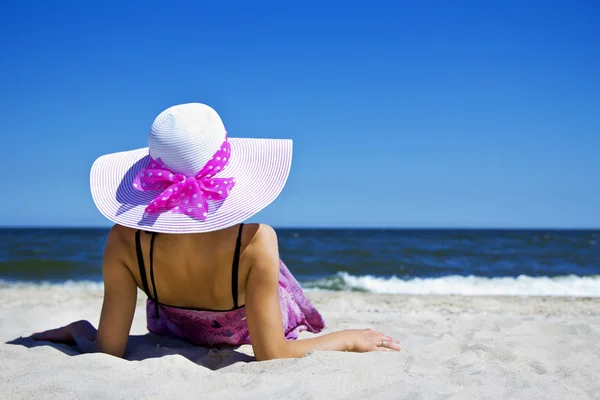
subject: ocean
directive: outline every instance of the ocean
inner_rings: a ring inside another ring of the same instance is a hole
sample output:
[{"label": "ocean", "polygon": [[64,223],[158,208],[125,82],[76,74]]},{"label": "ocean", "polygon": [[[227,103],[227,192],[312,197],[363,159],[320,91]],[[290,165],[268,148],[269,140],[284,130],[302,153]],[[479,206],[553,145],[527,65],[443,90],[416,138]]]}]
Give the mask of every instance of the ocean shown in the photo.
[{"label": "ocean", "polygon": [[[555,295],[600,297],[600,230],[437,230],[417,229],[405,230],[383,229],[277,229],[282,259],[306,290],[346,290],[382,293],[420,294],[505,295]],[[103,247],[108,233],[108,229],[0,229],[0,287],[19,285],[52,285],[96,287],[101,288],[101,264]]]}]

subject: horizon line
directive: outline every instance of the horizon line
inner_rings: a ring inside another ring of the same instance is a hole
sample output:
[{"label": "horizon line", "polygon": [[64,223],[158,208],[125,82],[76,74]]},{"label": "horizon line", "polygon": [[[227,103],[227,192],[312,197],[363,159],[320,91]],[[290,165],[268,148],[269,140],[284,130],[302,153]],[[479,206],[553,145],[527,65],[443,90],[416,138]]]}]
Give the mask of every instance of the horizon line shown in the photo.
[{"label": "horizon line", "polygon": [[[540,231],[544,230],[563,231],[593,231],[600,230],[600,227],[556,227],[548,226],[544,227],[510,226],[424,226],[330,226],[283,226],[271,225],[274,229],[297,230],[505,230]],[[98,230],[102,229],[109,230],[112,226],[101,225],[93,226],[95,225],[83,226],[67,225],[63,226],[57,225],[5,225],[7,226],[0,225],[0,230],[20,229],[24,230],[45,229],[94,229]]]}]

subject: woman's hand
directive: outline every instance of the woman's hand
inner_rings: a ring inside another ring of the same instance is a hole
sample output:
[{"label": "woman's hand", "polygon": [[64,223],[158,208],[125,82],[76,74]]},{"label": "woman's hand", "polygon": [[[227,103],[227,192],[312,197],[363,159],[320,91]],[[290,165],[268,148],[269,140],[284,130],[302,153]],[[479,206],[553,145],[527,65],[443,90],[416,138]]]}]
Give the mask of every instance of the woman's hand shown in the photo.
[{"label": "woman's hand", "polygon": [[371,329],[358,329],[354,330],[347,330],[340,332],[345,335],[348,345],[348,351],[357,352],[384,351],[400,351],[400,342],[384,334]]},{"label": "woman's hand", "polygon": [[48,341],[58,343],[75,343],[81,336],[89,341],[94,341],[96,334],[96,330],[91,323],[85,320],[80,320],[59,328],[53,329],[38,333],[35,333],[30,337],[35,340]]}]

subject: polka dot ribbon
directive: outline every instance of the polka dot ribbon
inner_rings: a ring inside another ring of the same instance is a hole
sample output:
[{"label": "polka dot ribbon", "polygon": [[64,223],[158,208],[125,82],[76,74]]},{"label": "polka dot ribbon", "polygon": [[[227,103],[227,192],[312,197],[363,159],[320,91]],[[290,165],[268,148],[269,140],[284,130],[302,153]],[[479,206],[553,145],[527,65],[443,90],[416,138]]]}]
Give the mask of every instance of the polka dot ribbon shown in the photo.
[{"label": "polka dot ribbon", "polygon": [[215,178],[214,175],[222,171],[228,163],[230,152],[230,144],[227,138],[220,148],[206,164],[199,173],[192,177],[170,171],[159,158],[155,160],[151,157],[147,166],[139,172],[133,182],[134,188],[141,191],[148,191],[163,190],[145,209],[145,213],[152,214],[167,211],[184,214],[196,219],[204,221],[208,214],[208,200],[219,201],[225,200],[235,184],[235,178]]}]

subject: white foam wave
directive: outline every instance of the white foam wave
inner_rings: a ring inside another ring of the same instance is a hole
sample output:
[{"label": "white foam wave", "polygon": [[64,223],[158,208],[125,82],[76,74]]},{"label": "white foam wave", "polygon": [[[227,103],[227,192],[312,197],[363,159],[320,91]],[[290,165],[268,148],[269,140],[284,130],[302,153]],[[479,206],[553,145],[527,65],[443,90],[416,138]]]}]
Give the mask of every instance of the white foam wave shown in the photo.
[{"label": "white foam wave", "polygon": [[95,292],[99,291],[103,291],[103,282],[85,281],[76,281],[70,280],[62,283],[42,282],[9,281],[7,281],[0,279],[0,289],[43,289],[47,290],[52,289],[57,289],[71,291],[91,291]]},{"label": "white foam wave", "polygon": [[405,280],[396,277],[384,278],[367,275],[363,276],[354,276],[344,272],[339,272],[335,278],[328,278],[313,282],[306,286],[312,289],[323,290],[362,290],[375,293],[404,294],[464,295],[509,295],[522,296],[526,295],[547,296],[600,297],[600,276],[581,277],[572,275],[557,277],[532,277],[523,275],[515,278],[511,277],[499,277],[491,278],[471,276],[448,276],[436,278],[414,278]]},{"label": "white foam wave", "polygon": [[[386,294],[443,295],[475,295],[554,296],[589,297],[600,297],[600,275],[583,277],[572,275],[557,277],[533,277],[522,275],[515,278],[511,277],[499,277],[491,278],[471,276],[448,276],[436,278],[421,278],[403,279],[393,276],[389,278],[377,277],[369,275],[359,276],[351,275],[345,272],[340,272],[336,276],[302,284],[306,291],[319,290],[335,291],[344,290],[362,290],[368,292]],[[103,292],[103,282],[83,281],[69,281],[62,283],[34,282],[8,282],[0,279],[0,289],[31,289],[71,291]]]}]

